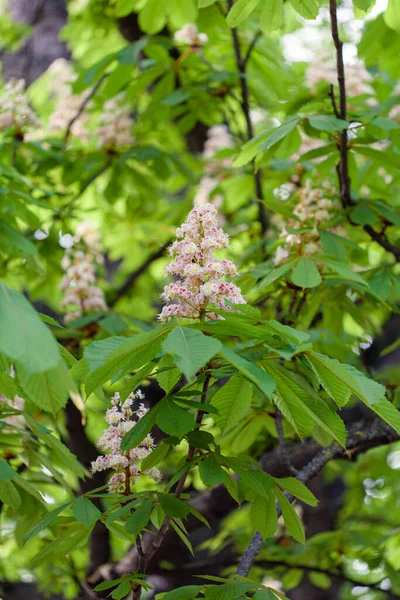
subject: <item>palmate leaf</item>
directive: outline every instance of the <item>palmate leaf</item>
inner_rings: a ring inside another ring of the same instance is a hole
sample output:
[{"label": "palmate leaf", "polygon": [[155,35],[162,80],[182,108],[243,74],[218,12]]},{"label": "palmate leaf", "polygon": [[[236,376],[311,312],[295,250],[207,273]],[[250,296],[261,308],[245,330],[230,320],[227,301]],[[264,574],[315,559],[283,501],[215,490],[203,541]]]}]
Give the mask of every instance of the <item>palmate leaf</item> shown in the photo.
[{"label": "palmate leaf", "polygon": [[344,447],[346,439],[346,430],[343,422],[337,414],[331,411],[330,407],[325,403],[323,399],[318,397],[314,391],[305,380],[277,364],[270,362],[266,367],[276,380],[278,400],[278,406],[284,415],[299,433],[302,436],[310,434],[315,424],[317,424]]},{"label": "palmate leaf", "polygon": [[231,429],[237,423],[245,417],[250,408],[253,390],[251,384],[240,376],[235,375],[216,393],[212,400],[212,404],[218,409],[219,415],[214,417],[216,424],[220,427],[222,435]]},{"label": "palmate leaf", "polygon": [[216,339],[206,336],[199,331],[178,326],[171,331],[163,344],[163,351],[172,355],[176,365],[186,377],[189,381],[202,367],[204,367],[210,359],[214,357],[221,347],[221,343]]},{"label": "palmate leaf", "polygon": [[121,377],[133,370],[136,371],[153,359],[155,355],[160,352],[163,340],[168,334],[170,327],[147,333],[140,333],[131,338],[122,338],[119,336],[91,344],[85,349],[85,357],[91,365],[102,363],[91,372],[88,377],[85,384],[86,392],[88,396],[99,387],[117,375]]}]

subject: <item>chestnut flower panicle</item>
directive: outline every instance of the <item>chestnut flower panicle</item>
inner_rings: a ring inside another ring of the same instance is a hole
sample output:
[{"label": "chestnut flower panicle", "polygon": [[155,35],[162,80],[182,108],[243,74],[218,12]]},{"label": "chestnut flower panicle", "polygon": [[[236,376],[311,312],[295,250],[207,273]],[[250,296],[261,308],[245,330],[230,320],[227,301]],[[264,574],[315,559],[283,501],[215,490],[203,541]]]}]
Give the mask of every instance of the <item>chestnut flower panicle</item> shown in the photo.
[{"label": "chestnut flower panicle", "polygon": [[[96,460],[91,463],[91,469],[92,473],[108,470],[116,471],[109,480],[109,493],[131,492],[131,487],[140,475],[144,474],[157,481],[161,479],[161,472],[155,467],[144,471],[140,470],[139,463],[150,454],[154,447],[154,441],[150,433],[146,436],[139,446],[128,451],[121,451],[121,443],[123,438],[144,416],[149,411],[141,402],[137,409],[132,408],[136,401],[145,399],[143,393],[139,389],[135,393],[131,393],[125,401],[121,401],[119,392],[115,393],[111,400],[112,407],[106,411],[105,420],[109,426],[99,438],[97,445],[104,454],[98,456]],[[136,421],[131,418],[136,417]]]},{"label": "chestnut flower panicle", "polygon": [[82,223],[78,228],[74,240],[74,245],[66,250],[61,265],[65,272],[59,288],[66,291],[61,305],[69,310],[64,319],[66,324],[79,318],[85,314],[94,311],[104,311],[108,309],[103,292],[96,283],[96,265],[103,262],[99,234],[93,227],[86,223]]},{"label": "chestnut flower panicle", "polygon": [[[277,248],[274,260],[276,266],[285,262],[293,254],[304,256],[310,256],[322,252],[322,247],[318,228],[330,221],[340,208],[340,203],[334,197],[335,190],[329,181],[323,182],[320,188],[314,186],[309,178],[304,185],[298,189],[299,201],[292,212],[298,219],[289,219],[283,227],[279,236],[284,239],[284,245]],[[296,190],[296,186],[289,184],[285,184],[274,191],[275,196],[281,200],[285,200]],[[331,227],[328,231],[334,231]]]},{"label": "chestnut flower panicle", "polygon": [[30,106],[28,99],[25,93],[25,79],[12,79],[4,86],[3,94],[0,99],[0,131],[14,127],[20,132],[27,127],[34,127],[38,125],[38,120],[34,112]]},{"label": "chestnut flower panicle", "polygon": [[95,132],[99,140],[98,144],[100,148],[108,151],[132,145],[133,141],[132,130],[132,121],[130,115],[130,111],[128,106],[123,104],[125,95],[123,92],[105,102],[99,121],[99,125]]},{"label": "chestnut flower panicle", "polygon": [[166,268],[166,275],[177,275],[177,280],[165,287],[161,296],[166,303],[158,318],[164,323],[172,318],[197,319],[204,317],[208,319],[219,319],[218,315],[206,309],[210,304],[222,309],[229,310],[226,300],[234,304],[243,304],[247,302],[242,296],[240,288],[233,283],[225,281],[225,276],[237,276],[237,269],[233,262],[226,260],[216,260],[212,253],[217,249],[227,248],[229,244],[229,238],[218,225],[216,208],[210,203],[192,209],[184,223],[177,230],[177,240],[170,246],[169,251],[173,259]]}]

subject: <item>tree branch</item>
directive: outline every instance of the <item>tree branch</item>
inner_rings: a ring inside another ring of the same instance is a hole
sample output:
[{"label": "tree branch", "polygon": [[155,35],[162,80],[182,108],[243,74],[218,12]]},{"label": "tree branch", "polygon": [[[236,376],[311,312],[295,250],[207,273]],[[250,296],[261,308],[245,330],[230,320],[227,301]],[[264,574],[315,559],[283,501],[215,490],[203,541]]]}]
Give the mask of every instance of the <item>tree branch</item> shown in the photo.
[{"label": "tree branch", "polygon": [[[258,37],[255,38],[249,48],[245,57],[242,57],[238,33],[236,28],[232,28],[231,31],[236,63],[240,78],[241,94],[241,108],[246,121],[247,139],[250,140],[254,137],[254,132],[250,114],[249,93],[246,71],[246,66]],[[262,234],[264,237],[269,225],[269,218],[264,203],[264,196],[262,188],[261,173],[255,166],[255,162],[251,161],[254,171],[254,178],[257,200],[259,219]],[[228,8],[231,9],[234,3],[233,0],[228,0]]]},{"label": "tree branch", "polygon": [[170,244],[172,240],[168,240],[167,242],[152,254],[134,271],[128,276],[121,286],[117,289],[115,294],[113,298],[108,303],[110,308],[112,307],[132,288],[136,281],[149,266],[156,260],[162,256],[167,248]]},{"label": "tree branch", "polygon": [[71,119],[67,125],[67,129],[66,130],[64,140],[67,144],[70,134],[71,134],[71,130],[74,124],[77,120],[82,114],[92,98],[93,98],[99,88],[105,79],[108,77],[109,73],[104,73],[100,79],[96,83],[88,95],[83,101],[75,114]]},{"label": "tree branch", "polygon": [[[361,420],[350,426],[348,437],[348,452],[338,445],[333,444],[331,450],[332,454],[331,458],[326,457],[328,447],[322,450],[315,440],[311,439],[287,445],[287,451],[291,464],[302,473],[309,473],[310,465],[315,465],[314,460],[322,455],[326,460],[337,459],[355,460],[357,456],[372,448],[392,443],[398,439],[397,433],[377,417],[372,420]],[[200,492],[193,497],[190,502],[210,523],[217,523],[238,507],[222,484],[211,489]],[[137,549],[134,545],[118,563],[102,565],[92,577],[90,581],[98,583],[101,579],[112,579],[137,570],[139,561]],[[258,461],[262,469],[275,477],[286,477],[292,475],[283,461],[280,448],[276,448],[271,451],[266,452]],[[177,553],[178,538],[174,532],[168,532],[168,537],[164,538],[162,549],[162,558],[168,558],[173,553]],[[145,533],[141,542],[144,548],[149,547],[155,536],[150,533]],[[195,530],[199,525],[195,518],[190,518],[186,525],[188,532]],[[147,573],[158,573],[157,563],[153,560],[148,562]],[[259,552],[256,547],[254,560]],[[263,544],[261,539],[260,550]],[[319,466],[320,471],[324,465]]]},{"label": "tree branch", "polygon": [[[397,438],[396,432],[378,418],[368,423],[363,422],[354,424],[348,434],[347,450],[342,447],[336,442],[325,448],[312,458],[309,463],[300,470],[296,477],[301,483],[306,483],[321,471],[326,464],[331,460],[337,458],[345,457],[349,450],[353,450],[351,456],[353,457],[371,447],[392,442]],[[262,548],[264,541],[260,533],[256,532],[241,558],[236,573],[238,575],[247,576],[257,556]],[[285,493],[286,496],[291,502],[293,499],[292,495]],[[278,516],[281,516],[281,509],[277,507]]]}]

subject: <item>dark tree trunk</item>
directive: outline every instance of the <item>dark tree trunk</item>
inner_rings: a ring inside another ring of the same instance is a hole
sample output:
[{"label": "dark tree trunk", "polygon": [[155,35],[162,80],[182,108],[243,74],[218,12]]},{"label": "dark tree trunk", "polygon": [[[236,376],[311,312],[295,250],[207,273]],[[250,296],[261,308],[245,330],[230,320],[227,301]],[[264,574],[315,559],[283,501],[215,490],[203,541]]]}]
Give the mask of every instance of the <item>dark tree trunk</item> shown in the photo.
[{"label": "dark tree trunk", "polygon": [[1,56],[3,77],[7,80],[11,78],[24,78],[28,85],[38,78],[50,65],[54,60],[60,57],[69,58],[70,54],[65,43],[59,40],[60,31],[67,21],[66,0],[8,0],[12,16],[15,21],[27,24],[32,26],[32,33],[16,53],[5,53]]}]

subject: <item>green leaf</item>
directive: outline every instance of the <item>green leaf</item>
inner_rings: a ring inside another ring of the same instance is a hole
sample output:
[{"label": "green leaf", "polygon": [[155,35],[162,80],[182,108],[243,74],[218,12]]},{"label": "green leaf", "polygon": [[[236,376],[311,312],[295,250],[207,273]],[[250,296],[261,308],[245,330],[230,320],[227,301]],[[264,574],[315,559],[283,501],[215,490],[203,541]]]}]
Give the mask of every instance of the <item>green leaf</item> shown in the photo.
[{"label": "green leaf", "polygon": [[318,16],[319,10],[319,6],[315,0],[290,0],[293,7],[301,16],[307,19],[314,19]]},{"label": "green leaf", "polygon": [[4,459],[0,458],[0,481],[7,482],[5,481],[10,481],[14,479],[16,475],[16,473],[14,470]]},{"label": "green leaf", "polygon": [[[57,344],[49,329],[44,324],[32,306],[25,297],[14,290],[7,287],[4,282],[0,282],[0,351],[14,363],[19,363],[23,365],[26,373],[38,373],[55,367],[60,363],[61,359]],[[40,342],[40,352],[37,350]]]},{"label": "green leaf", "polygon": [[295,510],[291,504],[280,490],[276,488],[275,492],[281,508],[283,518],[287,529],[290,535],[297,541],[305,545],[305,535],[303,526],[300,519]]},{"label": "green leaf", "polygon": [[277,388],[277,393],[276,402],[283,414],[301,436],[311,435],[315,423],[321,427],[344,447],[346,439],[346,430],[343,422],[337,414],[331,411],[329,406],[320,398],[316,394],[313,389],[309,386],[305,380],[284,368],[278,364],[268,361],[267,367],[269,371],[275,377]]},{"label": "green leaf", "polygon": [[237,0],[233,5],[227,16],[227,23],[230,28],[235,28],[251,14],[260,2],[260,0]]},{"label": "green leaf", "polygon": [[170,516],[176,518],[185,518],[189,514],[190,510],[190,506],[184,501],[179,499],[174,496],[162,494],[158,494],[158,498],[165,513]]},{"label": "green leaf", "polygon": [[149,362],[160,352],[163,339],[171,329],[168,328],[147,333],[140,333],[131,338],[115,337],[90,344],[85,350],[84,355],[93,370],[89,376],[85,384],[86,392],[88,396],[99,387],[116,375],[120,377],[129,373],[133,370],[136,371]]},{"label": "green leaf", "polygon": [[391,29],[397,31],[395,32],[400,32],[400,0],[389,0],[387,8],[383,15],[384,20],[387,26]]},{"label": "green leaf", "polygon": [[349,127],[349,123],[346,121],[335,117],[330,115],[313,115],[308,117],[308,121],[313,128],[318,130],[330,132],[341,131]]},{"label": "green leaf", "polygon": [[199,470],[200,476],[203,482],[207,487],[211,488],[220,483],[224,481],[225,476],[225,472],[222,468],[217,460],[214,455],[210,454],[203,460],[199,464]]},{"label": "green leaf", "polygon": [[182,27],[185,23],[192,23],[196,22],[198,15],[197,0],[168,0],[168,14],[170,22],[174,28],[178,28]]},{"label": "green leaf", "polygon": [[160,443],[146,458],[142,460],[141,465],[142,471],[145,471],[157,465],[164,459],[167,454],[169,450],[169,446],[164,443]]},{"label": "green leaf", "polygon": [[268,498],[258,495],[251,504],[250,511],[250,518],[254,529],[260,533],[264,539],[271,537],[275,534],[278,524],[275,502],[272,492],[268,492]]},{"label": "green leaf", "polygon": [[266,33],[283,28],[284,17],[283,4],[283,0],[269,0],[268,2],[264,2],[262,10],[259,21],[260,29]]},{"label": "green leaf", "polygon": [[35,536],[42,531],[50,526],[58,515],[65,510],[71,506],[72,502],[68,502],[50,512],[38,523],[24,536],[23,541],[26,542],[30,539]]},{"label": "green leaf", "polygon": [[331,580],[329,576],[323,573],[313,571],[309,571],[308,573],[308,577],[311,583],[316,587],[320,589],[326,590],[330,589],[332,584]]},{"label": "green leaf", "polygon": [[59,328],[63,329],[65,328],[56,321],[56,320],[49,316],[39,312],[37,313],[41,320],[46,323],[56,327]]},{"label": "green leaf", "polygon": [[385,421],[399,433],[400,433],[400,412],[395,406],[385,397],[371,405],[370,404],[370,408],[380,417]]},{"label": "green leaf", "polygon": [[321,384],[329,395],[341,406],[345,403],[340,400],[339,394],[343,392],[344,388],[347,388],[347,396],[345,401],[347,401],[350,391],[366,404],[372,408],[373,404],[379,402],[385,395],[385,387],[382,385],[364,376],[362,373],[352,366],[341,363],[324,355],[312,352],[305,352],[306,356],[318,378]]},{"label": "green leaf", "polygon": [[162,600],[192,600],[196,598],[203,586],[197,585],[190,585],[179,588],[173,590],[168,592],[163,595]]},{"label": "green leaf", "polygon": [[208,587],[204,593],[206,600],[235,600],[250,591],[257,587],[257,584],[251,583],[241,583],[229,583],[216,586],[212,586]]},{"label": "green leaf", "polygon": [[344,278],[361,284],[367,287],[368,285],[366,281],[360,275],[356,273],[349,267],[346,264],[340,263],[328,257],[318,255],[316,258],[317,260],[331,269],[340,275]]},{"label": "green leaf", "polygon": [[119,578],[114,580],[108,581],[108,580],[100,582],[94,589],[94,591],[103,591],[109,589],[118,585],[122,580],[122,578]]},{"label": "green leaf", "polygon": [[379,221],[379,217],[375,213],[367,204],[359,204],[351,211],[350,216],[352,222],[359,225],[375,224]]},{"label": "green leaf", "polygon": [[193,429],[195,424],[195,417],[182,408],[175,402],[169,398],[164,398],[160,403],[156,422],[160,429],[169,435],[176,437],[180,439],[189,431]]},{"label": "green leaf", "polygon": [[80,496],[74,504],[73,513],[74,517],[81,523],[87,527],[91,527],[101,516],[101,512],[89,499],[84,496]]},{"label": "green leaf", "polygon": [[272,477],[266,473],[262,471],[250,470],[246,470],[239,467],[237,469],[237,473],[240,477],[242,483],[244,483],[246,487],[260,495],[268,499],[269,497],[269,492],[274,488]]},{"label": "green leaf", "polygon": [[192,95],[189,91],[181,89],[178,89],[173,92],[164,98],[161,102],[161,104],[168,106],[175,106],[181,104],[187,100]]},{"label": "green leaf", "polygon": [[19,256],[31,256],[37,254],[37,249],[35,245],[21,233],[13,228],[4,221],[0,221],[0,234],[3,246],[10,247],[10,252]]},{"label": "green leaf", "polygon": [[150,432],[156,421],[157,416],[160,406],[161,405],[157,404],[143,417],[139,420],[136,424],[123,438],[120,446],[122,451],[126,451],[131,449],[137,447],[140,443]]},{"label": "green leaf", "polygon": [[322,279],[318,269],[315,263],[312,259],[303,256],[300,260],[294,270],[291,277],[291,281],[296,285],[303,288],[312,288],[317,286],[321,283]]},{"label": "green leaf", "polygon": [[180,527],[177,524],[173,519],[171,522],[172,529],[173,528],[183,542],[190,552],[194,558],[194,554],[193,550],[192,545],[187,537]]},{"label": "green leaf", "polygon": [[148,0],[139,15],[139,25],[141,30],[147,33],[153,34],[161,31],[166,24],[166,4],[165,0]]},{"label": "green leaf", "polygon": [[166,355],[158,362],[158,369],[156,374],[156,378],[161,388],[168,394],[176,385],[179,381],[181,377],[180,371],[174,367],[174,363],[173,359],[171,355]]},{"label": "green leaf", "polygon": [[301,118],[297,116],[291,116],[283,123],[274,129],[267,139],[261,144],[260,149],[266,151],[268,150],[283,139],[296,128]]},{"label": "green leaf", "polygon": [[111,597],[115,600],[122,600],[128,596],[132,589],[131,583],[128,581],[130,580],[124,579],[111,594]]},{"label": "green leaf", "polygon": [[17,378],[20,385],[29,400],[43,410],[56,414],[58,410],[62,408],[66,405],[70,392],[75,391],[75,385],[64,363],[60,361],[58,366],[39,373],[27,370],[24,364],[17,363]]},{"label": "green leaf", "polygon": [[175,327],[169,334],[163,344],[163,352],[172,354],[176,365],[186,377],[189,380],[203,367],[207,364],[210,359],[214,357],[221,347],[221,343],[217,340],[206,336],[199,331],[181,327]]},{"label": "green leaf", "polygon": [[125,525],[125,530],[134,536],[138,535],[142,529],[146,527],[149,521],[152,510],[153,498],[151,494],[150,496],[145,499],[139,507],[135,509],[134,513],[129,517]]},{"label": "green leaf", "polygon": [[115,8],[115,13],[117,17],[122,17],[127,15],[134,11],[135,8],[137,4],[137,0],[117,0],[117,2]]},{"label": "green leaf", "polygon": [[214,417],[215,422],[220,427],[222,436],[246,416],[250,408],[252,398],[253,390],[252,386],[247,381],[238,375],[234,375],[215,395],[212,400],[212,404],[218,409],[219,415]]},{"label": "green leaf", "polygon": [[237,368],[239,372],[257,386],[267,397],[271,398],[275,388],[275,383],[272,377],[262,369],[255,364],[251,363],[228,348],[223,345],[220,353],[227,361]]},{"label": "green leaf", "polygon": [[0,501],[5,504],[9,506],[16,512],[21,504],[21,499],[20,495],[18,491],[12,482],[8,480],[9,481],[0,481]]},{"label": "green leaf", "polygon": [[263,279],[261,281],[257,288],[257,291],[260,291],[273,283],[278,280],[291,269],[293,265],[297,260],[293,259],[280,266],[276,268],[271,269],[271,272]]},{"label": "green leaf", "polygon": [[274,478],[278,485],[303,502],[313,507],[317,506],[318,502],[317,498],[314,495],[304,484],[297,479],[293,477],[289,477],[285,478],[279,478],[281,479]]}]

